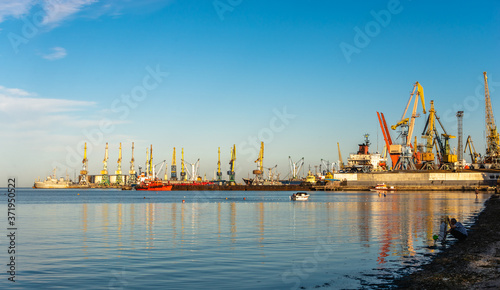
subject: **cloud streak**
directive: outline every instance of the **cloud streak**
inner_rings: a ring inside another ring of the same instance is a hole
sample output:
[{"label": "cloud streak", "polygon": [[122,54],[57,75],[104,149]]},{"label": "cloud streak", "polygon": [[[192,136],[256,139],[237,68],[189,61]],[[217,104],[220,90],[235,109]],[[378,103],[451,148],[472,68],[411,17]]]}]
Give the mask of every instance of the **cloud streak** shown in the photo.
[{"label": "cloud streak", "polygon": [[66,57],[67,53],[65,49],[61,47],[55,47],[51,49],[53,50],[53,52],[42,56],[44,59],[51,60],[51,61],[61,59],[65,57]]}]

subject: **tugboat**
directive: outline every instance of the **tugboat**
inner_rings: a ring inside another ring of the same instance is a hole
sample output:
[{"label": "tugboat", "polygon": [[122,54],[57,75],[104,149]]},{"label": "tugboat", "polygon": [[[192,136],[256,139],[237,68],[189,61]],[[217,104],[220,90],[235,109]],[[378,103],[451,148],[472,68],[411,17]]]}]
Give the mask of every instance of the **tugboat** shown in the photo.
[{"label": "tugboat", "polygon": [[370,188],[371,191],[394,191],[397,189],[393,186],[388,186],[384,183],[380,184],[376,184],[378,185],[373,188]]}]

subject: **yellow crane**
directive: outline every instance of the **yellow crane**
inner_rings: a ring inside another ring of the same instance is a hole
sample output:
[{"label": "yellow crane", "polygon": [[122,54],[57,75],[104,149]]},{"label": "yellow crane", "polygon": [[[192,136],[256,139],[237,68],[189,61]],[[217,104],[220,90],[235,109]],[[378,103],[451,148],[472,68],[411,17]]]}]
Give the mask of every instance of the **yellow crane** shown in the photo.
[{"label": "yellow crane", "polygon": [[82,185],[88,185],[88,167],[87,150],[87,146],[85,141],[84,150],[84,156],[82,162],[82,169],[80,172],[81,177],[80,178],[79,184]]},{"label": "yellow crane", "polygon": [[[394,168],[396,170],[416,170],[415,164],[413,159],[416,148],[411,149],[411,145],[412,137],[415,123],[415,119],[420,115],[417,114],[418,100],[420,98],[422,105],[423,113],[426,114],[424,94],[423,88],[418,81],[414,85],[413,90],[408,101],[405,109],[400,121],[395,125],[390,128],[394,130],[401,126],[402,145],[399,158]],[[413,105],[412,114],[410,118],[405,117],[414,96],[415,98]]]},{"label": "yellow crane", "polygon": [[484,77],[485,89],[485,109],[487,142],[486,155],[484,159],[485,163],[497,164],[491,167],[495,168],[500,167],[500,139],[495,122],[493,113],[489,91],[487,79],[487,73],[483,72]]},{"label": "yellow crane", "polygon": [[341,152],[339,144],[339,142],[337,142],[338,148],[339,164],[339,168],[340,170],[344,170],[344,164],[342,158]]},{"label": "yellow crane", "polygon": [[108,143],[106,143],[104,160],[103,161],[103,170],[100,172],[102,176],[101,183],[101,185],[109,185],[109,177],[107,167],[108,157],[109,159],[108,152]]},{"label": "yellow crane", "polygon": [[115,171],[116,177],[116,182],[119,186],[120,185],[123,183],[122,178],[121,164],[122,160],[122,150],[121,141],[119,144],[119,156],[117,162],[117,170]]},{"label": "yellow crane", "polygon": [[186,172],[185,172],[184,155],[184,151],[182,147],[181,156],[181,179],[182,181],[186,181],[187,179]]},{"label": "yellow crane", "polygon": [[264,142],[261,142],[261,145],[259,155],[255,163],[257,163],[257,169],[255,170],[253,170],[253,175],[254,173],[255,177],[253,181],[253,184],[261,184],[263,181],[263,170],[264,148]]},{"label": "yellow crane", "polygon": [[176,150],[174,146],[173,151],[173,153],[171,169],[171,180],[177,180],[177,176],[176,163]]},{"label": "yellow crane", "polygon": [[236,185],[235,176],[235,168],[236,154],[236,150],[235,145],[234,143],[233,148],[231,148],[231,158],[229,163],[230,167],[228,172],[229,180],[229,185]]},{"label": "yellow crane", "polygon": [[137,177],[136,172],[134,168],[134,161],[135,163],[134,154],[134,142],[132,142],[132,152],[130,164],[129,173],[129,178],[127,184],[132,185],[130,184],[135,184],[137,181]]},{"label": "yellow crane", "polygon": [[435,122],[435,113],[434,102],[432,99],[430,102],[430,106],[428,118],[422,134],[422,138],[426,139],[425,151],[422,155],[422,160],[424,163],[421,169],[424,170],[430,170],[435,169],[434,163],[435,159],[435,156],[433,152],[434,145],[435,141],[434,141],[436,129]]},{"label": "yellow crane", "polygon": [[480,155],[476,151],[472,140],[470,135],[469,135],[466,141],[464,153],[468,152],[467,151],[468,148],[469,150],[470,155],[471,159],[471,163],[473,164],[475,164],[479,163]]},{"label": "yellow crane", "polygon": [[216,180],[218,181],[222,181],[221,163],[220,160],[220,147],[218,147],[218,155],[217,170],[217,174],[216,172],[217,177]]}]

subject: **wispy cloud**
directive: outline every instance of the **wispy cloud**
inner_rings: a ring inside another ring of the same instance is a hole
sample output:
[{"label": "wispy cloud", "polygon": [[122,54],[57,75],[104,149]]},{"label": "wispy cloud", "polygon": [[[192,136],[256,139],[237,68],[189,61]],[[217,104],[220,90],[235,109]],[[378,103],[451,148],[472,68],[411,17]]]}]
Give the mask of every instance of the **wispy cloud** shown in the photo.
[{"label": "wispy cloud", "polygon": [[16,97],[20,96],[21,97],[31,96],[35,96],[36,94],[28,92],[24,90],[16,88],[7,88],[3,86],[0,86],[0,96],[5,95]]},{"label": "wispy cloud", "polygon": [[53,52],[49,54],[46,54],[42,56],[44,59],[51,60],[56,60],[64,58],[67,54],[66,49],[65,49],[61,47],[56,47],[52,48]]},{"label": "wispy cloud", "polygon": [[[17,112],[36,112],[53,113],[73,111],[81,110],[87,107],[95,105],[95,102],[79,101],[63,99],[42,98],[24,97],[20,97],[24,91],[19,89],[3,89],[14,92],[14,94],[4,94],[0,92],[0,111],[12,113]],[[20,93],[15,94],[18,91]]]},{"label": "wispy cloud", "polygon": [[31,0],[4,0],[0,1],[0,22],[4,21],[4,19],[10,16],[17,18],[28,13],[32,6],[34,5],[35,1]]},{"label": "wispy cloud", "polygon": [[43,8],[46,14],[44,18],[42,23],[46,25],[56,25],[62,21],[70,16],[75,14],[85,7],[98,2],[98,0],[52,0],[48,1],[43,1]]}]

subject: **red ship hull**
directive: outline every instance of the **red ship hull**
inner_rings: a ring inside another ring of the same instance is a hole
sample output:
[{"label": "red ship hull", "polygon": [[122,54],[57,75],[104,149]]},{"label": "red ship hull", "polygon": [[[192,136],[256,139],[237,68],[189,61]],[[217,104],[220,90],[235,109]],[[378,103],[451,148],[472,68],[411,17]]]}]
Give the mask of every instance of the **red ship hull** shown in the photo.
[{"label": "red ship hull", "polygon": [[139,191],[171,191],[172,187],[172,185],[163,184],[161,181],[155,181],[151,182],[145,183],[138,184],[140,185],[135,186],[135,189]]}]

